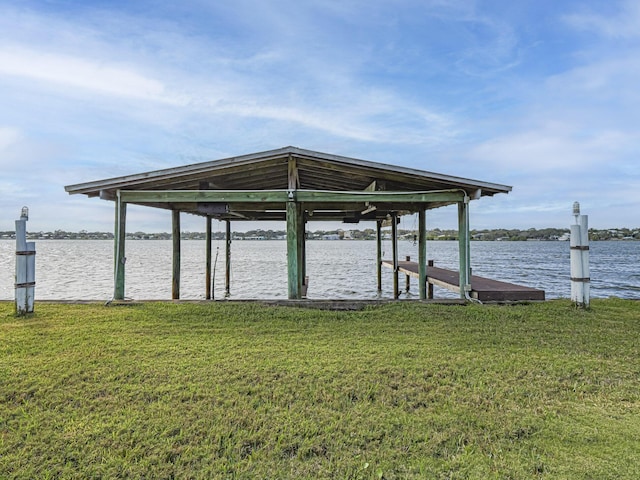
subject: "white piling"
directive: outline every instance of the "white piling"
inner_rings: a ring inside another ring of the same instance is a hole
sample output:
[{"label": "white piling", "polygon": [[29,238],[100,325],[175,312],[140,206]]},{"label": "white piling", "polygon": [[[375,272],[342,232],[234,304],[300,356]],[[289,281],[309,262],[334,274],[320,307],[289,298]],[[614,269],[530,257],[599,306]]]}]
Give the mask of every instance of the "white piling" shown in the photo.
[{"label": "white piling", "polygon": [[23,315],[34,312],[35,267],[35,242],[26,242],[26,222],[28,219],[28,208],[23,206],[20,219],[15,221],[16,247],[15,293],[15,310],[17,315]]},{"label": "white piling", "polygon": [[571,280],[571,299],[580,307],[588,308],[590,301],[590,279],[589,256],[588,219],[588,215],[580,215],[580,207],[578,202],[574,202],[573,209],[575,224],[570,226],[571,233],[570,246]]}]

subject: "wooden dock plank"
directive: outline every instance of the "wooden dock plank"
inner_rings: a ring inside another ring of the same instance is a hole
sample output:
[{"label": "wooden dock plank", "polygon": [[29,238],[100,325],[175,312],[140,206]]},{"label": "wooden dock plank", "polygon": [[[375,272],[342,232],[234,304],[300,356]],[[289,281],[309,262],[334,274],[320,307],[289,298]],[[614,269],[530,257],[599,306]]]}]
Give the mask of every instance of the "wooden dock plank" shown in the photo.
[{"label": "wooden dock plank", "polygon": [[[525,286],[495,280],[475,275],[471,275],[471,289],[470,296],[481,301],[515,301],[538,300],[545,300],[545,291]],[[427,266],[427,282],[459,293],[459,272],[432,266]],[[418,270],[418,263],[409,261],[398,261],[398,271],[419,279]],[[385,267],[393,268],[393,261],[384,260],[382,263]]]}]

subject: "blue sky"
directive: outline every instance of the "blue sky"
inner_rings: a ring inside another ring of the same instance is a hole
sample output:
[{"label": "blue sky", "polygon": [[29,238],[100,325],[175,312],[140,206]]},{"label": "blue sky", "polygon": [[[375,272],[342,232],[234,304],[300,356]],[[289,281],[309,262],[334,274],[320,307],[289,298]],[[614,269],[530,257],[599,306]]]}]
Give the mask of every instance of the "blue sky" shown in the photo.
[{"label": "blue sky", "polygon": [[[31,208],[28,230],[112,230],[113,203],[64,193],[64,185],[244,154],[292,145],[304,148],[510,185],[513,192],[471,203],[471,228],[521,228],[566,227],[572,222],[571,207],[577,199],[593,228],[638,227],[640,223],[640,5],[639,1],[593,1],[321,0],[260,0],[155,2],[147,1],[60,1],[0,0],[0,230],[11,230],[23,204]],[[169,212],[130,207],[128,230],[170,231]],[[427,213],[430,227],[455,228],[456,213],[448,208]],[[202,218],[184,216],[183,230],[204,230]],[[256,224],[235,224],[233,229],[246,230]]]}]

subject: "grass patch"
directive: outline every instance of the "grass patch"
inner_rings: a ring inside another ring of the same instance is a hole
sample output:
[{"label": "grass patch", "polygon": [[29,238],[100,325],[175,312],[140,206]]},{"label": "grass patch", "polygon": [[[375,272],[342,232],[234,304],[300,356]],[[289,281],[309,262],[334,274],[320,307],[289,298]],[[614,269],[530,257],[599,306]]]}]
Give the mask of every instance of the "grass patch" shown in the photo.
[{"label": "grass patch", "polygon": [[351,478],[355,479],[458,478],[639,478],[640,424],[640,303],[629,300],[593,300],[590,311],[577,310],[566,300],[519,306],[451,306],[398,303],[359,312],[335,312],[241,304],[190,304],[150,303],[133,306],[65,305],[38,303],[32,318],[14,318],[12,303],[0,303],[0,478]]}]

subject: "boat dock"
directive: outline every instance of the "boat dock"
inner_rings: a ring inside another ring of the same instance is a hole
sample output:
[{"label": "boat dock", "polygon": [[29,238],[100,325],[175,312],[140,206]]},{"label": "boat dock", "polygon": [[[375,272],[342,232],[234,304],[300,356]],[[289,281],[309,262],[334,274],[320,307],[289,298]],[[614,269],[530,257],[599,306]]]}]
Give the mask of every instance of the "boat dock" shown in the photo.
[{"label": "boat dock", "polygon": [[[519,301],[545,301],[545,291],[533,288],[495,280],[471,274],[471,290],[469,294],[471,298],[484,302]],[[433,266],[433,261],[429,260],[427,270],[427,279],[428,291],[427,298],[433,299],[433,284],[459,293],[460,289],[459,282],[459,272]],[[418,262],[409,261],[398,261],[398,271],[407,275],[407,291],[409,286],[409,277],[419,278]],[[393,269],[393,261],[383,260],[381,265]]]}]

